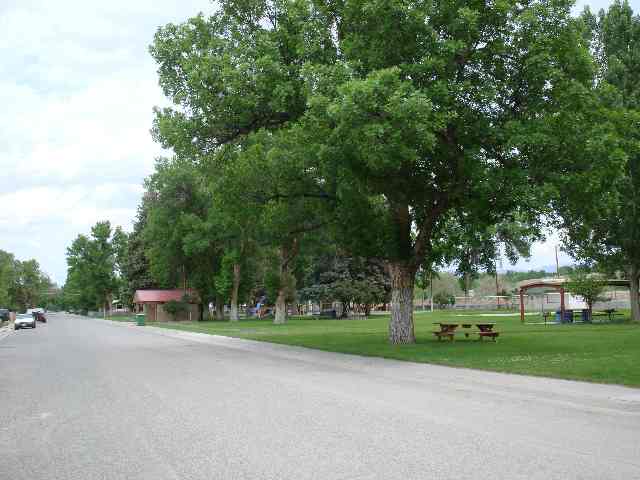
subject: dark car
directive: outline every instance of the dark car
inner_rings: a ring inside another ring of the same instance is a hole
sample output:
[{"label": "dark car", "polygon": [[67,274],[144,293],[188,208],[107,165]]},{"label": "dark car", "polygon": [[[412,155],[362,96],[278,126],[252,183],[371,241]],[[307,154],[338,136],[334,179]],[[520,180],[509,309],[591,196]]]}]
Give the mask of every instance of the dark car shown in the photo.
[{"label": "dark car", "polygon": [[9,310],[4,308],[0,308],[0,322],[7,321],[7,323],[10,319],[10,312]]},{"label": "dark car", "polygon": [[38,321],[45,323],[47,322],[46,316],[45,316],[44,312],[39,312],[33,312],[33,317]]}]

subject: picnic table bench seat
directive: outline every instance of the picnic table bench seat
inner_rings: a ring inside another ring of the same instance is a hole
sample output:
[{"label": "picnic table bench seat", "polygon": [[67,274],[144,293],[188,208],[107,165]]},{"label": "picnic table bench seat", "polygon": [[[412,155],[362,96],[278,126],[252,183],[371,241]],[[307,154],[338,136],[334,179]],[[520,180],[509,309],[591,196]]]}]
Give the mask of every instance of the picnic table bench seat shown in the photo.
[{"label": "picnic table bench seat", "polygon": [[[431,332],[440,339],[444,337],[448,337],[452,341],[455,334],[452,332],[447,332],[439,331],[437,332]],[[462,332],[457,332],[460,333]]]},{"label": "picnic table bench seat", "polygon": [[484,332],[480,331],[482,332],[475,332],[479,335],[479,339],[481,340],[485,337],[487,337],[492,338],[495,342],[500,333],[501,332],[495,331],[488,331]]}]

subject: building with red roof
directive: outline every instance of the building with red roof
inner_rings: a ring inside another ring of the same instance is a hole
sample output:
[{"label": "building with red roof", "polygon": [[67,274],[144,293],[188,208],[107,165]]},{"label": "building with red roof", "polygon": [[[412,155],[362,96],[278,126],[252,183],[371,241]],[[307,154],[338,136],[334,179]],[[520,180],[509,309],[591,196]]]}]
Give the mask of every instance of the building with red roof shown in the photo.
[{"label": "building with red roof", "polygon": [[150,289],[148,290],[137,290],[134,295],[133,302],[136,306],[136,312],[144,312],[148,321],[152,322],[156,321],[163,322],[174,320],[173,316],[164,310],[164,304],[170,301],[186,301],[188,305],[187,311],[180,313],[175,320],[197,321],[200,317],[200,299],[198,294],[195,290],[189,289]]}]

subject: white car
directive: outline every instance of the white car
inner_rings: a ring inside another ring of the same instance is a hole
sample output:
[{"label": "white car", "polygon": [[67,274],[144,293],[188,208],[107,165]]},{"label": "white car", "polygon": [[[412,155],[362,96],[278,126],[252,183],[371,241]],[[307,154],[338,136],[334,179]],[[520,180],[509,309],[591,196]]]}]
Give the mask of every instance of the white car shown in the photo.
[{"label": "white car", "polygon": [[36,320],[34,316],[30,314],[27,313],[23,314],[17,314],[15,320],[14,325],[14,329],[17,330],[21,328],[25,328],[28,327],[32,328],[36,328]]}]

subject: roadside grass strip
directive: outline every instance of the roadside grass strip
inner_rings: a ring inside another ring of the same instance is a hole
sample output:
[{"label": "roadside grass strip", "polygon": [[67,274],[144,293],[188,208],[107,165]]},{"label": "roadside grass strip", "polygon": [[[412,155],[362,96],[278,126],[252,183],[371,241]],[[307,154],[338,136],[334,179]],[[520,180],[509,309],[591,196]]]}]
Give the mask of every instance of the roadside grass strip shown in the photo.
[{"label": "roadside grass strip", "polygon": [[[241,320],[237,322],[220,321],[153,323],[156,327],[168,328],[299,346],[329,351],[503,372],[626,385],[640,387],[640,325],[627,322],[584,324],[544,324],[540,316],[528,315],[526,324],[522,324],[517,316],[505,316],[503,312],[477,312],[478,322],[496,322],[495,330],[501,332],[498,342],[479,342],[473,334],[470,338],[456,337],[455,341],[437,342],[432,332],[438,328],[433,322],[460,322],[457,311],[416,312],[415,323],[417,343],[413,345],[390,345],[387,339],[388,315],[376,315],[366,319],[329,320],[304,317],[292,317],[285,325],[275,325],[269,320]],[[473,315],[463,322],[474,322]]]}]

